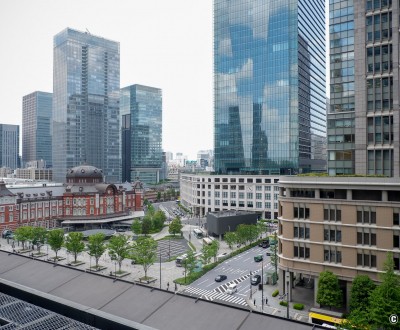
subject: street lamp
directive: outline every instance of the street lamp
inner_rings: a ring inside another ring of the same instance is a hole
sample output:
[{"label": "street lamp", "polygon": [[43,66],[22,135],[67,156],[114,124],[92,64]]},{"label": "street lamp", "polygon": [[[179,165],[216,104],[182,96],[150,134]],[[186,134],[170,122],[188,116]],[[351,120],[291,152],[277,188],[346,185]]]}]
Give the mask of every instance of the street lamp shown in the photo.
[{"label": "street lamp", "polygon": [[160,274],[160,290],[162,285],[161,284],[161,278],[162,280],[161,275],[162,275],[161,272],[161,249],[159,246],[159,260]]},{"label": "street lamp", "polygon": [[250,299],[252,299],[252,288],[251,279],[252,273],[250,270],[250,278],[249,276],[250,282]]},{"label": "street lamp", "polygon": [[262,299],[261,297],[262,303],[262,311],[263,313],[264,302],[263,287],[263,258],[262,260],[261,275],[261,281],[262,295]]},{"label": "street lamp", "polygon": [[117,261],[118,260],[114,259],[114,271],[115,269],[114,276],[114,283],[117,279],[117,275],[116,270]]}]

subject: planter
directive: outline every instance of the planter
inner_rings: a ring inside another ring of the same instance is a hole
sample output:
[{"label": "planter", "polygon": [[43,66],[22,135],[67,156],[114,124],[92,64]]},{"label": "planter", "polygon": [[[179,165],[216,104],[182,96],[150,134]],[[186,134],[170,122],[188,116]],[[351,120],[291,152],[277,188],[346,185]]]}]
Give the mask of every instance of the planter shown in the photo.
[{"label": "planter", "polygon": [[91,267],[87,269],[86,270],[90,272],[97,272],[107,269],[107,267],[99,265],[98,267],[94,266]]},{"label": "planter", "polygon": [[85,264],[85,262],[77,260],[79,261],[75,262],[74,261],[67,264],[68,265],[72,267],[75,267]]},{"label": "planter", "polygon": [[155,278],[150,277],[144,278],[146,277],[143,277],[139,278],[139,280],[134,281],[138,283],[143,283],[148,284],[156,282],[158,280]]},{"label": "planter", "polygon": [[119,273],[117,272],[115,276],[115,272],[110,272],[110,277],[114,277],[121,278],[129,275],[131,273],[129,272],[121,271],[123,272]]}]

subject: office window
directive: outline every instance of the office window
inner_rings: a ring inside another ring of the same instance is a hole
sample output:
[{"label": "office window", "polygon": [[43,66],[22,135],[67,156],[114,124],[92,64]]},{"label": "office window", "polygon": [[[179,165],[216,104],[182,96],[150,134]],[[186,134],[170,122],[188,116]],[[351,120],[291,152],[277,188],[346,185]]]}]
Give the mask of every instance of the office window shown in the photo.
[{"label": "office window", "polygon": [[295,205],[294,208],[294,218],[305,219],[309,219],[310,215],[310,209],[307,207],[299,205]]},{"label": "office window", "polygon": [[257,200],[261,200],[262,198],[262,193],[256,193],[256,198]]},{"label": "office window", "polygon": [[399,212],[394,212],[393,215],[393,226],[399,226],[400,222],[399,224]]},{"label": "office window", "polygon": [[358,251],[357,256],[357,265],[359,266],[372,268],[376,268],[376,255],[372,254],[374,253],[370,251]]},{"label": "office window", "polygon": [[294,248],[294,256],[295,258],[304,259],[309,259],[310,257],[310,249],[308,244],[300,243],[295,243]]},{"label": "office window", "polygon": [[364,245],[376,245],[376,234],[374,229],[363,228],[359,228],[357,232],[357,244]]},{"label": "office window", "polygon": [[310,231],[309,224],[308,224],[298,223],[300,224],[295,224],[294,229],[294,238],[305,239],[309,239],[310,237]]},{"label": "office window", "polygon": [[336,263],[341,263],[342,261],[342,257],[341,250],[339,247],[331,246],[324,246],[324,260],[325,262]]},{"label": "office window", "polygon": [[341,210],[337,208],[339,206],[333,205],[328,205],[324,206],[324,221],[341,221]]},{"label": "office window", "polygon": [[395,232],[393,235],[393,248],[400,248],[400,239],[399,241],[400,236],[400,232]]},{"label": "office window", "polygon": [[371,224],[375,224],[376,222],[376,215],[375,208],[362,207],[358,207],[357,214],[357,221],[358,223]]},{"label": "office window", "polygon": [[340,231],[339,227],[325,226],[324,229],[324,241],[339,242],[341,242],[341,229]]}]

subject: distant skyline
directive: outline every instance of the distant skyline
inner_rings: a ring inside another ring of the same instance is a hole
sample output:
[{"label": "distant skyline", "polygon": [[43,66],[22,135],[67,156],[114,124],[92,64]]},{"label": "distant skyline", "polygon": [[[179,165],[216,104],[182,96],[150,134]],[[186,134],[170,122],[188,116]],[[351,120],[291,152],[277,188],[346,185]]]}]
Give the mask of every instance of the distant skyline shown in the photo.
[{"label": "distant skyline", "polygon": [[22,125],[22,97],[35,91],[53,92],[53,37],[66,27],[89,32],[94,35],[120,42],[121,58],[121,88],[134,84],[140,84],[162,89],[163,99],[163,149],[174,153],[181,152],[191,159],[196,159],[197,150],[213,149],[213,102],[212,57],[213,53],[212,18],[213,0],[173,0],[169,1],[153,0],[140,1],[106,0],[71,0],[67,2],[50,0],[3,0],[0,4],[0,35],[3,45],[3,50],[0,54],[0,58],[3,68],[0,80],[3,93],[0,99],[1,123]]}]

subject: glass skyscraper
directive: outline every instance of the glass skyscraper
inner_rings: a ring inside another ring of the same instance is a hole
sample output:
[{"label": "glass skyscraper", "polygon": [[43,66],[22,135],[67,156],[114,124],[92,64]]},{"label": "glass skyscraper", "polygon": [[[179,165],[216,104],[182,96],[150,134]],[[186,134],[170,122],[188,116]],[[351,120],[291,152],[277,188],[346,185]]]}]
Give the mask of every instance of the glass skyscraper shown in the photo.
[{"label": "glass skyscraper", "polygon": [[4,124],[0,124],[0,167],[7,167],[13,169],[20,168],[19,147],[19,126],[17,125]]},{"label": "glass skyscraper", "polygon": [[214,78],[215,172],[233,174],[238,173],[277,175],[326,170],[326,155],[320,150],[325,150],[326,132],[325,41],[325,15],[324,0],[286,0],[282,1],[214,0]]},{"label": "glass skyscraper", "polygon": [[52,112],[52,93],[37,91],[23,97],[22,124],[22,157],[23,165],[30,161],[45,160],[47,168],[52,166],[52,145],[51,134]]},{"label": "glass skyscraper", "polygon": [[391,0],[329,0],[330,23],[330,65],[331,85],[330,108],[328,114],[328,170],[330,175],[350,174],[400,176],[399,124],[399,95],[398,91],[399,73],[398,61],[399,55],[398,47],[399,13],[399,3]]},{"label": "glass skyscraper", "polygon": [[53,101],[53,177],[55,181],[64,181],[67,169],[86,163],[96,167],[102,169],[107,182],[118,182],[120,178],[119,108],[120,78],[120,43],[92,35],[88,32],[81,32],[68,28],[54,36]]},{"label": "glass skyscraper", "polygon": [[136,84],[121,89],[121,99],[120,103],[121,119],[122,153],[122,182],[126,181],[131,182],[137,179],[145,183],[159,183],[162,166],[162,93],[161,89]]}]

